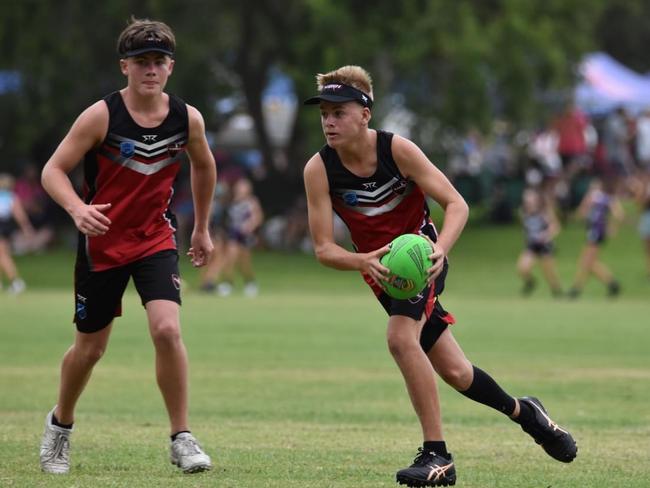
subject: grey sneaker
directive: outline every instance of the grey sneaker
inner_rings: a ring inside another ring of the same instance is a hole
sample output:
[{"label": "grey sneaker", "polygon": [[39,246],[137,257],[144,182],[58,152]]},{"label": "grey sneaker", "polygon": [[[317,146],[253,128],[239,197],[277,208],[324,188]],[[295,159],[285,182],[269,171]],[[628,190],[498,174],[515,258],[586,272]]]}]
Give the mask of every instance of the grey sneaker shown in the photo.
[{"label": "grey sneaker", "polygon": [[45,423],[45,428],[40,447],[40,464],[43,472],[58,474],[65,474],[69,472],[70,464],[69,454],[70,450],[69,438],[73,429],[66,429],[52,424],[52,418],[56,405],[47,415]]},{"label": "grey sneaker", "polygon": [[195,473],[212,469],[210,457],[203,451],[197,441],[191,433],[184,432],[179,434],[171,444],[171,463],[176,465],[185,473]]}]

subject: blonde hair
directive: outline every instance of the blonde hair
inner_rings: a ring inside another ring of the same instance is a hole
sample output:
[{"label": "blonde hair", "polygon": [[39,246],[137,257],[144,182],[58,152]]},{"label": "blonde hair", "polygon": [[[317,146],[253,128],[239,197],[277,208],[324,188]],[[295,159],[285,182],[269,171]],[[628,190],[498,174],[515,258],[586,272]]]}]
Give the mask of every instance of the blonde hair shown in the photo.
[{"label": "blonde hair", "polygon": [[323,87],[329,84],[338,83],[350,86],[362,91],[374,100],[371,75],[363,68],[355,65],[347,65],[324,74],[317,74],[316,78],[318,90],[322,91]]},{"label": "blonde hair", "polygon": [[0,190],[5,190],[10,191],[13,189],[14,183],[14,179],[10,174],[4,173],[0,173]]},{"label": "blonde hair", "polygon": [[174,33],[168,25],[159,21],[154,21],[147,19],[139,19],[132,16],[127,23],[127,27],[122,31],[118,39],[117,48],[119,54],[123,55],[127,52],[140,47],[148,40],[155,39],[163,42],[170,47],[172,52],[175,50],[176,44]]}]

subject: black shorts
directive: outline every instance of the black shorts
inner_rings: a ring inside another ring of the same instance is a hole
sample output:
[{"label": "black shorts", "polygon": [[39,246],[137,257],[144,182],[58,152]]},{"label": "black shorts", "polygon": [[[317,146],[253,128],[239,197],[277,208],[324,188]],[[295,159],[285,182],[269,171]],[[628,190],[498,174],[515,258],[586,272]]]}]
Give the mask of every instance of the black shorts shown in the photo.
[{"label": "black shorts", "polygon": [[554,246],[552,242],[545,243],[543,242],[529,242],[526,247],[530,252],[536,256],[552,256],[554,253]]},{"label": "black shorts", "polygon": [[14,220],[0,220],[0,238],[9,239],[13,233],[15,229],[15,225],[13,221]]},{"label": "black shorts", "polygon": [[180,276],[178,264],[179,257],[176,250],[164,250],[123,266],[95,272],[91,271],[83,260],[78,260],[75,267],[75,310],[74,321],[78,331],[86,333],[97,332],[110,324],[114,317],[121,316],[121,300],[131,276],[143,305],[152,300],[169,300],[181,304],[180,293]]},{"label": "black shorts", "polygon": [[394,299],[383,292],[377,297],[389,316],[400,315],[406,316],[418,321],[422,318],[423,314],[427,317],[421,332],[420,343],[423,350],[427,352],[431,349],[438,339],[448,326],[455,323],[455,319],[452,314],[444,310],[433,290],[431,287],[427,287],[423,292],[411,299],[404,300]]}]

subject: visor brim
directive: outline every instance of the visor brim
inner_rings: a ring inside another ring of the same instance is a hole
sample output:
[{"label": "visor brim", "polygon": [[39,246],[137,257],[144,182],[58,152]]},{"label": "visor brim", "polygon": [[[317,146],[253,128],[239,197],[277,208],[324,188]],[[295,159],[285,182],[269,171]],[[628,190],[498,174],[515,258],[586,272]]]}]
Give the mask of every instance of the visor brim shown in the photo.
[{"label": "visor brim", "polygon": [[358,103],[362,102],[356,98],[352,97],[335,95],[329,94],[321,94],[308,99],[303,102],[304,105],[313,105],[318,104],[322,101],[337,103],[349,102],[353,101]]},{"label": "visor brim", "polygon": [[143,48],[128,51],[122,55],[123,58],[132,57],[151,52],[159,52],[169,56],[173,58],[173,52],[169,50],[164,48],[150,47]]}]

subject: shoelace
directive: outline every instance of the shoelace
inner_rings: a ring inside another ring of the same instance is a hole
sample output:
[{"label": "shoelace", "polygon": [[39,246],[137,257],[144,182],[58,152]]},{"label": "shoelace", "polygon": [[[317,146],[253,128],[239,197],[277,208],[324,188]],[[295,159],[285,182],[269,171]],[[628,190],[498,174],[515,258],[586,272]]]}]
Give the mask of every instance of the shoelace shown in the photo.
[{"label": "shoelace", "polygon": [[179,444],[179,451],[184,455],[188,455],[201,454],[201,450],[197,442],[193,439],[181,439],[177,441]]},{"label": "shoelace", "polygon": [[56,432],[51,435],[54,437],[53,444],[46,452],[47,459],[51,461],[62,461],[66,464],[68,461],[68,453],[66,449],[69,444],[69,440],[68,435],[60,432]]},{"label": "shoelace", "polygon": [[422,447],[418,447],[418,453],[415,458],[413,464],[415,466],[423,466],[427,464],[433,458],[434,454],[430,452],[426,451],[424,451]]}]

